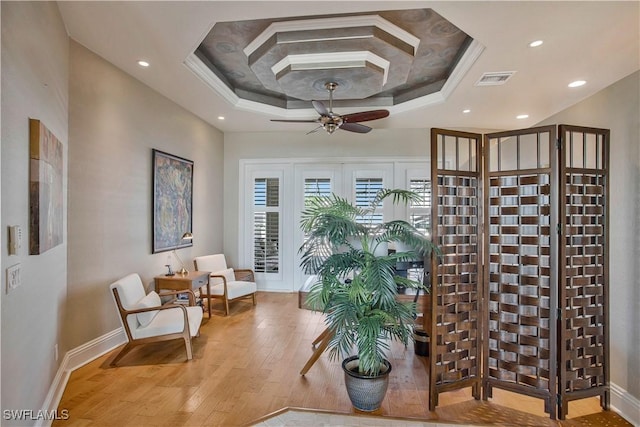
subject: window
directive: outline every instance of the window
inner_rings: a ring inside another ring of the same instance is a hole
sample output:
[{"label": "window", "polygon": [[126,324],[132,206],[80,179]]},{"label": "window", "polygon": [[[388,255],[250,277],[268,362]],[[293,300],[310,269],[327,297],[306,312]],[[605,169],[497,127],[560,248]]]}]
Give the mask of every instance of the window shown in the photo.
[{"label": "window", "polygon": [[410,190],[420,195],[420,201],[412,201],[409,205],[409,222],[417,229],[427,236],[430,236],[431,204],[431,182],[427,179],[410,179],[409,184]]},{"label": "window", "polygon": [[306,178],[304,185],[304,205],[307,206],[308,200],[312,197],[325,197],[329,196],[332,192],[331,185],[331,180],[328,178]]},{"label": "window", "polygon": [[254,256],[254,271],[262,273],[278,273],[280,264],[280,200],[279,178],[256,178],[254,181],[254,211],[253,215]]},{"label": "window", "polygon": [[[368,208],[373,200],[375,199],[377,192],[383,188],[383,178],[355,178],[355,203],[357,207],[364,208]],[[379,207],[375,212],[357,218],[358,222],[371,226],[382,223],[383,221],[383,216],[382,207]]]},{"label": "window", "polygon": [[[380,189],[387,188],[411,188],[425,194],[425,199],[411,206],[386,203],[368,215],[358,218],[359,223],[376,226],[385,220],[405,219],[424,231],[428,231],[430,219],[430,196],[428,159],[412,159],[405,161],[373,161],[340,158],[327,160],[323,162],[309,159],[240,159],[240,215],[238,219],[238,264],[252,267],[256,273],[256,281],[260,290],[289,292],[299,289],[306,285],[314,271],[304,271],[300,268],[301,248],[308,237],[300,227],[301,214],[309,204],[311,197],[328,197],[335,194],[364,209],[368,208]],[[325,256],[324,247],[316,248],[318,256]],[[389,249],[381,246],[379,250]]]},{"label": "window", "polygon": [[[310,199],[314,197],[329,197],[332,193],[331,178],[305,178],[304,183],[304,206],[305,208],[309,206]],[[329,245],[323,244],[314,251],[315,255],[323,257],[330,255]],[[309,268],[303,272],[306,274],[312,274],[317,273]],[[306,244],[308,237],[307,233],[303,236],[303,240]]]}]

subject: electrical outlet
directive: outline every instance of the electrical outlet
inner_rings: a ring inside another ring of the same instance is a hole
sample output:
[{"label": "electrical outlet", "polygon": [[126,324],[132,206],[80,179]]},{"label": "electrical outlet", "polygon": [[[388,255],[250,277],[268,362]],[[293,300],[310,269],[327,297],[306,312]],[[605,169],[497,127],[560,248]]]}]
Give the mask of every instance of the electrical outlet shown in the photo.
[{"label": "electrical outlet", "polygon": [[7,274],[6,281],[6,285],[7,287],[6,292],[8,293],[16,288],[21,285],[21,269],[20,264],[16,264],[7,268],[6,273]]}]

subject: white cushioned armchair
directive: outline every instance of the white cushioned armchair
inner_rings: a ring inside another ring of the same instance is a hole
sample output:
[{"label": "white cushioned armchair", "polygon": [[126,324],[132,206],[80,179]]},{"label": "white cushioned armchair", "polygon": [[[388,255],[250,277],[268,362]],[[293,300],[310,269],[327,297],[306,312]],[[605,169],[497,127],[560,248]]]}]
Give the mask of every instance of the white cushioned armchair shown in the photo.
[{"label": "white cushioned armchair", "polygon": [[121,323],[129,341],[110,364],[114,365],[135,346],[151,342],[176,339],[184,339],[188,361],[192,359],[192,347],[191,338],[199,335],[199,330],[203,316],[203,311],[201,307],[195,305],[195,295],[190,291],[162,292],[162,296],[190,292],[190,302],[189,306],[174,304],[162,305],[160,297],[155,291],[146,294],[143,284],[138,274],[133,273],[109,285],[120,316]]},{"label": "white cushioned armchair", "polygon": [[196,257],[194,260],[195,269],[199,271],[210,271],[210,289],[211,295],[206,295],[206,288],[201,288],[201,297],[208,299],[208,304],[210,304],[210,298],[222,299],[225,306],[225,314],[229,315],[229,302],[240,299],[251,298],[254,306],[256,305],[256,295],[257,287],[253,270],[249,269],[234,269],[227,266],[226,260],[224,254],[211,255]]}]

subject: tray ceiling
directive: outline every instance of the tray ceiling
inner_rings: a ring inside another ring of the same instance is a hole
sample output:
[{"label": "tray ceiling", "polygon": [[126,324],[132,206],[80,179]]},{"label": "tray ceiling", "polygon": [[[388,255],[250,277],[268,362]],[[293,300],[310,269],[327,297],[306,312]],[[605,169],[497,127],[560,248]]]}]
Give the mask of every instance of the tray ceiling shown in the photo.
[{"label": "tray ceiling", "polygon": [[[346,14],[266,19],[216,23],[187,63],[197,65],[191,68],[206,81],[216,81],[212,86],[231,101],[242,99],[253,103],[286,109],[308,108],[310,100],[326,100],[328,96],[324,83],[335,82],[339,85],[334,95],[337,106],[359,106],[366,100],[366,105],[391,106],[423,98],[441,91],[449,78],[465,70],[455,69],[472,43],[472,39],[463,31],[431,9],[411,9],[407,10],[372,11],[359,14]],[[428,99],[423,100],[412,105],[423,105]]]}]

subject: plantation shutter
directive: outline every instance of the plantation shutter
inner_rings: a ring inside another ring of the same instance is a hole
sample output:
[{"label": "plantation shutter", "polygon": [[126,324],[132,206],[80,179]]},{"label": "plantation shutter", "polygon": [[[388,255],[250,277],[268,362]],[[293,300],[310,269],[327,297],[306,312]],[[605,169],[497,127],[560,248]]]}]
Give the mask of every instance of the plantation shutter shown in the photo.
[{"label": "plantation shutter", "polygon": [[[355,203],[357,207],[366,208],[370,206],[371,202],[375,199],[377,192],[383,188],[383,178],[356,178],[355,185]],[[376,212],[366,215],[357,218],[358,222],[371,226],[382,223],[383,219],[383,215],[381,211],[376,211]]]},{"label": "plantation shutter", "polygon": [[[312,197],[329,197],[332,192],[331,178],[305,178],[304,185],[304,206],[307,207]],[[329,256],[332,252],[327,244],[317,249],[316,255],[321,256]],[[317,273],[308,266],[303,272],[308,275]],[[308,238],[307,234],[306,233],[303,237],[305,243]]]},{"label": "plantation shutter", "polygon": [[420,200],[411,201],[409,205],[409,221],[414,227],[425,235],[430,235],[431,220],[431,182],[427,179],[411,179],[409,183],[409,189],[420,196]]},{"label": "plantation shutter", "polygon": [[331,180],[328,178],[306,178],[304,185],[304,197],[305,205],[306,207],[308,202],[311,197],[327,197],[332,193],[331,184]]},{"label": "plantation shutter", "polygon": [[262,273],[278,273],[280,265],[280,218],[279,185],[280,183],[278,178],[256,178],[254,181],[254,271]]}]

